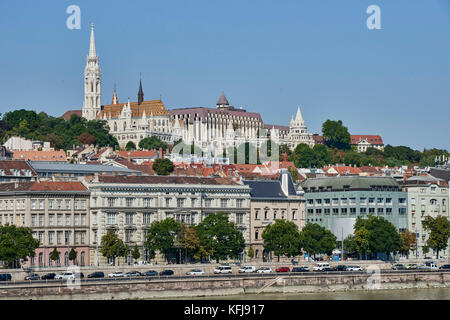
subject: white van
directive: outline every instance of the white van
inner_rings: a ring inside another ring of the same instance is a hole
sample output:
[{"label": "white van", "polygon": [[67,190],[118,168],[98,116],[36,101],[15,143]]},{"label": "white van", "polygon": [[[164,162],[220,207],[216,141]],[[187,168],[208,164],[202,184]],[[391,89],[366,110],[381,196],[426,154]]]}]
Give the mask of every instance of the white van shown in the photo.
[{"label": "white van", "polygon": [[313,271],[323,271],[324,268],[328,268],[330,267],[329,263],[318,263],[317,265],[313,267]]},{"label": "white van", "polygon": [[238,272],[241,273],[251,273],[256,272],[256,267],[254,266],[245,266],[242,268],[240,268]]},{"label": "white van", "polygon": [[220,266],[215,269],[214,270],[214,274],[229,274],[227,273],[231,274],[232,273],[232,269],[231,266]]}]

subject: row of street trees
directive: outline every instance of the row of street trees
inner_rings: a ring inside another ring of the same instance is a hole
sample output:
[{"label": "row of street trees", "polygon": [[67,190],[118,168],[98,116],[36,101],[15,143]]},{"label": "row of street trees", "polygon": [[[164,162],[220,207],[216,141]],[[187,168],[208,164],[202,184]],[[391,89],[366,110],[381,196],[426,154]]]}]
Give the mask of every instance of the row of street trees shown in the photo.
[{"label": "row of street trees", "polygon": [[[245,246],[245,241],[242,234],[237,228],[234,223],[229,221],[226,214],[222,212],[208,215],[201,223],[195,226],[189,226],[171,218],[153,222],[149,227],[147,232],[147,236],[144,246],[148,251],[149,259],[155,258],[157,251],[164,255],[165,259],[169,261],[178,255],[180,262],[193,259],[202,261],[210,257],[218,262],[225,259],[237,259],[243,251]],[[101,244],[101,254],[114,262],[116,257],[126,257],[130,252],[130,250],[117,235],[114,230],[110,230],[102,237]],[[137,259],[138,250],[135,246],[135,254],[133,258]]]}]

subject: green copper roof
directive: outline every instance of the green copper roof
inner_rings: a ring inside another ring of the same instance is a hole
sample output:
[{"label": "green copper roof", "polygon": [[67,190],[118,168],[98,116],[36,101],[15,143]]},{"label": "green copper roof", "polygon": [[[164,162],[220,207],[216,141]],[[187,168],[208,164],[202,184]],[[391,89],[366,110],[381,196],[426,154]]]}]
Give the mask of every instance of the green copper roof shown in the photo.
[{"label": "green copper roof", "polygon": [[323,188],[323,191],[327,191],[330,186],[332,190],[344,190],[344,186],[346,188],[357,190],[363,190],[361,189],[371,190],[373,186],[378,187],[399,187],[399,185],[393,178],[387,177],[372,177],[350,176],[343,177],[332,177],[314,178],[308,179],[301,184],[302,188],[307,192],[312,188],[315,188],[315,190],[319,190],[319,188]]}]

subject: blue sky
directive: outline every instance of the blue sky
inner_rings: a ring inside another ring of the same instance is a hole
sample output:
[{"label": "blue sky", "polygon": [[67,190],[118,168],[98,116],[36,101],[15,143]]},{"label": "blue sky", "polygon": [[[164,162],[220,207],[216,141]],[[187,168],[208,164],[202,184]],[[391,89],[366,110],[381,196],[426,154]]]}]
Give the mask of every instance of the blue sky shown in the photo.
[{"label": "blue sky", "polygon": [[[102,71],[102,104],[110,104],[115,82],[120,102],[137,99],[139,76],[141,71],[146,100],[162,98],[167,108],[190,107],[213,107],[223,90],[232,105],[261,113],[265,123],[287,125],[299,105],[310,132],[320,133],[322,124],[326,119],[342,120],[352,134],[381,134],[386,144],[407,145],[420,150],[433,147],[450,149],[450,0],[410,1],[354,0],[268,1],[264,0],[128,1],[77,1],[49,0],[45,1],[3,0],[0,4],[0,63],[1,113],[23,107],[59,116],[67,110],[81,108],[83,96],[83,72],[89,45],[90,21],[95,23],[96,45]],[[367,7],[373,3],[381,8],[381,30],[367,30]],[[81,30],[68,30],[66,8],[73,3],[81,8]]]}]

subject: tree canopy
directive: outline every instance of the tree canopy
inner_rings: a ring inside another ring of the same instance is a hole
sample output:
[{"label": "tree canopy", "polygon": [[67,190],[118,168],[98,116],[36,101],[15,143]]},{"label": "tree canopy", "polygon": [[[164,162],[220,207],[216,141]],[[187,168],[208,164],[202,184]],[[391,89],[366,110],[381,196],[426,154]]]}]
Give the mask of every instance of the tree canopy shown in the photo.
[{"label": "tree canopy", "polygon": [[326,254],[331,255],[332,251],[336,246],[336,236],[332,232],[321,226],[317,224],[313,223],[307,223],[300,233],[300,245],[304,252],[309,254],[309,256],[319,254]]},{"label": "tree canopy", "polygon": [[101,238],[101,247],[100,251],[103,256],[109,259],[112,259],[114,263],[116,257],[122,257],[126,256],[129,251],[128,246],[124,244],[124,242],[118,237],[117,233],[113,230],[108,230],[106,234]]},{"label": "tree canopy", "polygon": [[424,229],[429,232],[428,239],[427,238],[426,246],[435,250],[437,260],[439,257],[439,252],[447,248],[450,235],[450,223],[446,217],[440,215],[435,218],[430,216],[426,216],[422,223]]},{"label": "tree canopy", "polygon": [[350,143],[351,145],[350,135],[347,128],[343,124],[341,120],[336,121],[328,120],[323,123],[322,128],[322,134],[326,145],[331,148],[337,148],[343,150],[350,150]]},{"label": "tree canopy", "polygon": [[281,219],[277,219],[274,223],[269,225],[264,228],[262,235],[264,242],[264,249],[267,251],[272,251],[277,257],[279,262],[281,255],[289,257],[295,256],[301,253],[300,246],[300,234],[296,225],[292,222]]},{"label": "tree canopy", "polygon": [[228,216],[222,212],[210,214],[196,227],[197,235],[205,249],[217,263],[222,259],[233,258],[239,258],[245,247],[245,241],[242,234],[233,222],[228,221]]},{"label": "tree canopy", "polygon": [[169,148],[168,144],[162,141],[157,137],[156,136],[153,136],[145,138],[141,140],[140,141],[138,145],[140,147],[138,148],[150,150],[162,148],[163,150],[167,150]]},{"label": "tree canopy", "polygon": [[163,159],[157,159],[153,162],[152,169],[159,175],[168,175],[172,172],[174,171],[174,166],[171,160],[166,158],[165,158]]},{"label": "tree canopy", "polygon": [[27,227],[17,227],[14,225],[7,225],[0,226],[0,261],[5,261],[11,266],[17,260],[22,259],[23,261],[27,261],[27,257],[35,257],[35,251],[39,246],[39,240],[33,238],[32,229]]},{"label": "tree canopy", "polygon": [[147,233],[147,237],[144,245],[152,252],[158,251],[164,254],[167,259],[174,250],[176,241],[178,241],[179,234],[181,230],[181,223],[172,218],[167,218],[160,221],[156,221],[152,222],[148,229]]}]

